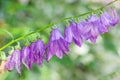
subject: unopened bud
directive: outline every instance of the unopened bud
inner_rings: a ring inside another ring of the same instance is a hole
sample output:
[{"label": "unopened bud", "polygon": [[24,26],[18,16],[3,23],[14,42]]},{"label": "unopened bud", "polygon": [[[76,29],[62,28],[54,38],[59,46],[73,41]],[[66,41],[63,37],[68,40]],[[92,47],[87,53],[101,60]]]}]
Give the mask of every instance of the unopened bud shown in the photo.
[{"label": "unopened bud", "polygon": [[15,49],[21,49],[20,43],[18,41],[17,44],[15,47]]},{"label": "unopened bud", "polygon": [[6,60],[6,57],[5,52],[1,51],[0,52],[0,60]]}]

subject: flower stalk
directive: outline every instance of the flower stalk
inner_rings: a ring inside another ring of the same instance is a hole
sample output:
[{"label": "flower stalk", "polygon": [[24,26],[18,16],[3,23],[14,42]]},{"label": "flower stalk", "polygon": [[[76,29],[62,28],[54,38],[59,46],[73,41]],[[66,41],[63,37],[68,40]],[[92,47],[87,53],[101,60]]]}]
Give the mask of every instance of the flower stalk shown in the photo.
[{"label": "flower stalk", "polygon": [[54,22],[42,28],[40,28],[40,29],[33,32],[27,34],[18,38],[11,41],[2,47],[0,49],[1,52],[3,50],[12,44],[21,40],[32,34],[43,31],[44,30],[57,24],[64,21],[71,19],[79,18],[79,17],[89,14],[94,13],[105,8],[110,5],[116,2],[117,1],[119,0],[115,0],[107,4],[106,5],[94,10],[92,10],[82,14],[79,14],[79,15],[66,18],[61,19],[56,22]]},{"label": "flower stalk", "polygon": [[[18,44],[18,45],[12,53],[8,57],[8,59],[5,65],[5,69],[9,70],[7,71],[11,71],[15,68],[20,75],[21,73],[22,64],[24,64],[27,69],[31,70],[33,65],[36,64],[37,64],[40,66],[42,66],[43,61],[46,60],[48,63],[53,56],[57,56],[60,59],[62,59],[63,56],[68,54],[69,50],[69,47],[72,42],[73,42],[80,47],[81,47],[83,41],[85,40],[85,41],[89,40],[93,43],[96,43],[96,40],[98,36],[107,32],[109,32],[109,28],[112,27],[114,27],[117,23],[118,25],[119,19],[117,13],[118,12],[114,9],[111,10],[112,14],[111,14],[107,12],[102,13],[99,17],[95,14],[96,11],[103,9],[106,5],[98,9],[94,10],[80,15],[67,18],[62,19],[56,22],[49,24],[49,25],[34,32],[32,32],[17,39],[12,42],[16,41]],[[60,22],[70,19],[74,19],[80,17],[78,16],[82,16],[86,14],[92,13],[93,11],[94,13],[94,14],[90,14],[90,15],[88,18],[88,19],[80,21],[80,22],[71,21],[69,25],[67,26],[66,27],[64,31],[64,37],[59,30],[60,29],[55,28],[53,29],[49,38],[49,40],[47,44],[43,44],[45,43],[40,39],[37,40],[31,43],[30,45],[26,46],[25,46],[21,49],[20,47],[18,42],[17,41],[30,35],[31,34],[35,34],[33,33],[39,32],[57,24]],[[109,5],[113,3],[113,2],[110,2]],[[117,0],[114,1],[114,2],[117,1]],[[10,43],[7,44],[10,45]]]}]

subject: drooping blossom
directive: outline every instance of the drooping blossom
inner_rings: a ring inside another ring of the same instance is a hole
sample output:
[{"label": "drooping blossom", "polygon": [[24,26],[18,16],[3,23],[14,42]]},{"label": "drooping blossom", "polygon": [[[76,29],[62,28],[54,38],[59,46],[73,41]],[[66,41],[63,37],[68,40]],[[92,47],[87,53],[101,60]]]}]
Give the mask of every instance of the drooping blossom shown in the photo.
[{"label": "drooping blossom", "polygon": [[62,35],[58,29],[53,29],[53,30],[50,37],[48,44],[45,46],[47,46],[47,50],[46,59],[48,62],[52,57],[52,56],[56,55],[57,57],[61,59],[63,56],[63,54],[67,54],[68,50],[69,51],[68,47],[69,43],[66,41],[64,39]]},{"label": "drooping blossom", "polygon": [[90,16],[90,17],[87,21],[83,21],[79,23],[78,22],[78,27],[82,34],[83,39],[87,40],[90,39],[91,41],[91,42],[95,43],[97,38],[99,34],[98,23],[99,23],[99,19],[94,15]]},{"label": "drooping blossom", "polygon": [[32,65],[36,63],[37,64],[41,66],[44,58],[45,50],[45,46],[43,42],[44,41],[38,40],[36,42],[32,42],[30,46],[28,47],[24,47],[22,50],[23,57],[22,60],[23,64],[29,69],[32,69]]},{"label": "drooping blossom", "polygon": [[83,21],[82,20],[79,24],[78,22],[78,26],[77,26],[79,30],[80,30],[82,34],[82,38],[86,40],[90,39],[91,42],[95,43],[97,38],[99,35],[109,31],[108,28],[108,27],[101,23],[100,19],[95,15],[91,15],[88,19],[89,20]]},{"label": "drooping blossom", "polygon": [[82,34],[82,38],[86,40],[90,39],[91,41],[91,42],[95,43],[98,36],[101,34],[105,33],[109,31],[109,26],[115,26],[118,22],[119,21],[118,16],[116,10],[112,10],[112,15],[110,15],[110,14],[106,12],[101,15],[100,18],[100,20],[96,15],[92,15],[85,21],[83,21],[79,22],[77,27],[78,27]]},{"label": "drooping blossom", "polygon": [[110,26],[115,26],[119,21],[118,14],[117,16],[117,12],[114,8],[111,12],[112,12],[111,16],[110,14],[111,13],[105,12],[101,15],[100,19],[102,23],[103,25],[104,23],[104,25],[109,27]]},{"label": "drooping blossom", "polygon": [[104,24],[99,20],[97,23],[98,28],[99,32],[99,34],[105,34],[103,33],[109,32],[109,30],[108,26],[107,26]]},{"label": "drooping blossom", "polygon": [[32,70],[32,65],[34,64],[34,60],[35,48],[36,43],[34,42],[32,42],[29,47],[30,49],[29,53],[27,57],[27,63],[29,64],[27,64],[30,70],[31,68]]},{"label": "drooping blossom", "polygon": [[81,32],[79,30],[77,26],[77,23],[73,22],[72,21],[68,27],[67,26],[64,33],[65,39],[67,42],[72,43],[70,42],[74,41],[76,45],[81,46],[82,42]]},{"label": "drooping blossom", "polygon": [[14,68],[15,67],[18,73],[21,73],[21,62],[22,64],[21,55],[20,56],[21,52],[20,50],[15,50],[8,58],[8,59],[5,65],[5,68],[9,71],[13,70]]},{"label": "drooping blossom", "polygon": [[31,69],[30,68],[29,64],[30,60],[29,61],[30,57],[29,59],[30,50],[29,46],[24,46],[21,52],[22,56],[22,62],[25,66],[27,69]]},{"label": "drooping blossom", "polygon": [[35,53],[33,53],[34,59],[34,63],[36,63],[41,66],[43,62],[45,51],[46,48],[42,40],[37,40],[35,43],[35,49],[34,47]]}]

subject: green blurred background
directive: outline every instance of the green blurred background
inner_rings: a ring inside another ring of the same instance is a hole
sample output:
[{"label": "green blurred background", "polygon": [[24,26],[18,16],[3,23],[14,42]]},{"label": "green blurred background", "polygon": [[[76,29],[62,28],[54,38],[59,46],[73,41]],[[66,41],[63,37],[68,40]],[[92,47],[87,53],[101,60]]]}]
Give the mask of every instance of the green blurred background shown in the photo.
[{"label": "green blurred background", "polygon": [[[20,76],[15,69],[11,72],[5,71],[6,72],[0,74],[0,80],[120,80],[120,41],[119,43],[120,37],[120,27],[119,23],[115,28],[110,28],[110,32],[100,36],[97,40],[96,44],[92,44],[91,42],[87,41],[82,44],[82,47],[79,47],[73,44],[70,47],[70,51],[68,56],[64,56],[61,60],[56,57],[52,58],[48,64],[45,60],[42,67],[40,67],[36,65],[34,65],[32,70],[31,71],[27,70],[23,65],[22,68],[22,73]],[[0,0],[0,47],[1,47],[7,43],[12,40],[13,36],[15,39],[28,33],[39,29],[51,23],[63,18],[77,15],[97,8],[106,4],[112,0],[59,0]],[[50,33],[52,29],[52,27],[41,32],[40,33],[40,37],[45,43],[48,41]],[[58,28],[63,32],[67,22],[63,22],[58,24],[57,23]],[[120,9],[119,4],[120,6],[120,1],[119,1],[114,4],[117,9],[119,14],[120,14]],[[26,39],[35,40],[36,40],[35,35],[31,35],[31,36]],[[25,41],[26,40],[21,40],[20,42],[22,47],[24,45]],[[87,15],[79,18],[82,20],[82,19],[86,19],[89,15]],[[5,52],[8,52],[9,49],[6,49]]]}]

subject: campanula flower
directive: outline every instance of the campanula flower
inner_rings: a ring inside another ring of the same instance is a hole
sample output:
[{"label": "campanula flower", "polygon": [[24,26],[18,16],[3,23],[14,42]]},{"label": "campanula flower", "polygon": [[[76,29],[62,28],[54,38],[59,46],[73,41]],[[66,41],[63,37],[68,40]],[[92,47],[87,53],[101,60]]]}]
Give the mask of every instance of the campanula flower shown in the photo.
[{"label": "campanula flower", "polygon": [[64,33],[65,39],[67,42],[72,43],[70,42],[74,41],[76,45],[81,46],[82,42],[81,32],[79,30],[77,26],[77,23],[73,22],[72,21],[68,27],[67,26]]},{"label": "campanula flower", "polygon": [[23,64],[29,69],[31,69],[33,64],[35,64],[35,63],[41,66],[44,58],[45,48],[45,46],[42,40],[37,40],[36,42],[32,42],[29,47],[25,46],[27,47],[23,47],[22,52],[23,57],[22,60]]},{"label": "campanula flower", "polygon": [[79,23],[78,24],[78,28],[81,32],[83,34],[81,34],[83,39],[87,40],[90,39],[91,41],[91,42],[95,43],[97,38],[99,34],[98,23],[99,23],[99,19],[94,15],[92,15],[92,17],[91,15],[87,21],[83,21]]},{"label": "campanula flower", "polygon": [[26,69],[30,69],[29,63],[30,59],[29,61],[30,48],[28,46],[24,46],[21,52],[22,56],[22,62],[25,66],[26,67],[28,68]]},{"label": "campanula flower", "polygon": [[118,23],[119,19],[118,18],[117,11],[115,9],[111,11],[112,13],[112,14],[111,16],[108,12],[104,12],[101,16],[100,19],[102,23],[103,25],[104,23],[104,25],[109,27],[110,26],[114,26]]},{"label": "campanula flower", "polygon": [[35,52],[34,54],[33,52],[34,58],[34,62],[41,66],[43,61],[45,52],[45,48],[46,48],[43,41],[41,40],[37,40],[35,43],[35,50],[34,48]]},{"label": "campanula flower", "polygon": [[21,73],[21,62],[22,64],[21,55],[21,51],[19,50],[14,50],[12,54],[9,56],[7,61],[5,65],[5,68],[9,71],[13,70],[14,68],[15,67],[18,73]]},{"label": "campanula flower", "polygon": [[50,37],[49,41],[47,45],[47,51],[46,60],[49,61],[52,57],[52,56],[56,55],[57,57],[61,59],[63,56],[63,54],[67,54],[68,50],[69,52],[68,45],[69,43],[66,41],[64,39],[62,35],[58,29],[53,29],[53,30]]}]

